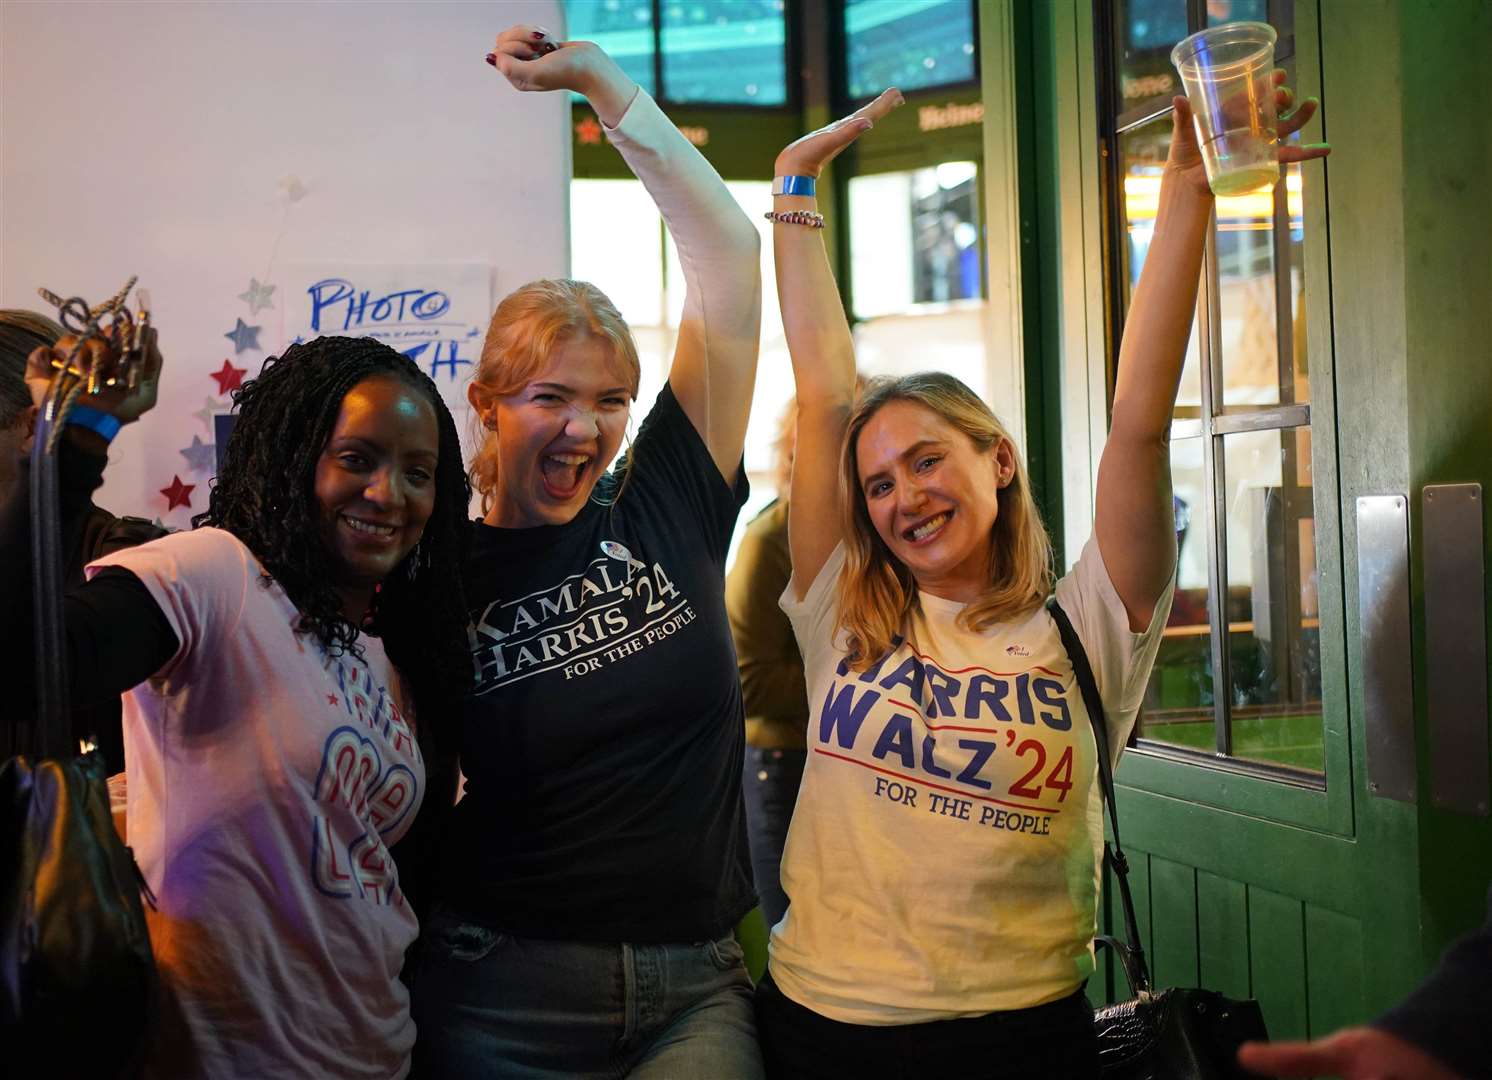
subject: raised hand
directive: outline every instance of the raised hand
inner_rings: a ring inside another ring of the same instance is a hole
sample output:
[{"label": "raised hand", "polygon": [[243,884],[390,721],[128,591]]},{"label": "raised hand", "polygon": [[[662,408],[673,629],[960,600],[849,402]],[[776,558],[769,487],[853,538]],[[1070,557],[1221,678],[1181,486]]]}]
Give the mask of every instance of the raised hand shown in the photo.
[{"label": "raised hand", "polygon": [[1456,1080],[1457,1074],[1423,1051],[1396,1037],[1372,1028],[1362,1027],[1348,1029],[1331,1036],[1310,1042],[1247,1043],[1239,1050],[1238,1059],[1242,1066],[1263,1075],[1281,1077],[1339,1076],[1344,1080]]},{"label": "raised hand", "polygon": [[[1327,156],[1332,148],[1326,143],[1300,145],[1284,144],[1284,140],[1299,130],[1313,118],[1320,103],[1315,97],[1303,100],[1291,112],[1286,112],[1294,102],[1294,92],[1285,84],[1286,72],[1282,69],[1275,69],[1270,77],[1274,88],[1277,117],[1276,134],[1281,143],[1278,148],[1278,160],[1283,165]],[[1186,97],[1178,96],[1173,99],[1173,130],[1166,170],[1202,194],[1210,194],[1190,103]]]},{"label": "raised hand", "polygon": [[[155,328],[146,328],[144,342],[144,366],[138,384],[132,390],[122,387],[107,389],[96,395],[80,394],[74,404],[90,407],[113,416],[123,423],[133,422],[154,407],[157,401],[159,382],[163,362]],[[61,362],[69,355],[76,339],[69,335],[59,340],[55,346],[38,348],[29,355],[25,377],[34,403],[40,405],[57,370],[54,360]],[[85,343],[84,348],[94,352],[108,347],[101,341],[94,340]]]},{"label": "raised hand", "polygon": [[580,93],[588,99],[602,121],[613,127],[626,109],[636,91],[635,85],[612,59],[595,43],[582,41],[558,41],[543,27],[523,24],[510,27],[498,35],[493,51],[486,55],[487,62],[497,69],[515,89],[526,92],[568,90]]},{"label": "raised hand", "polygon": [[853,113],[796,140],[781,151],[776,160],[775,175],[818,176],[823,167],[881,119],[905,101],[901,93],[897,88],[889,88],[874,100]]}]

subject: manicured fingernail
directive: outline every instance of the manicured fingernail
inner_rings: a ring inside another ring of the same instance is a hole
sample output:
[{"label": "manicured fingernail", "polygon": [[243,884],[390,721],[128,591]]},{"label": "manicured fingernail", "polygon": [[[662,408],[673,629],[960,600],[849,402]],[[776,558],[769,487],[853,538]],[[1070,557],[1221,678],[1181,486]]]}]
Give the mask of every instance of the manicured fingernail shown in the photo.
[{"label": "manicured fingernail", "polygon": [[485,60],[489,65],[496,66],[496,57],[494,53],[490,53],[485,55]]},{"label": "manicured fingernail", "polygon": [[542,40],[545,36],[544,32],[540,31],[532,31],[531,37],[535,40]]}]

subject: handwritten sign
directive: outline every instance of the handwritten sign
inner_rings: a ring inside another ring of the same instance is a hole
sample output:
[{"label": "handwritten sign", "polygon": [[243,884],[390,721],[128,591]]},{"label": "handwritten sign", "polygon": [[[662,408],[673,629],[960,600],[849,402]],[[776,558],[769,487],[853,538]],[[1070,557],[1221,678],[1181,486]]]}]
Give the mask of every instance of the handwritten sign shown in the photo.
[{"label": "handwritten sign", "polygon": [[471,453],[466,385],[475,370],[493,304],[491,266],[471,263],[416,265],[348,265],[316,263],[287,266],[282,274],[286,311],[284,344],[329,335],[376,338],[414,360],[437,384],[462,433],[464,453]]}]

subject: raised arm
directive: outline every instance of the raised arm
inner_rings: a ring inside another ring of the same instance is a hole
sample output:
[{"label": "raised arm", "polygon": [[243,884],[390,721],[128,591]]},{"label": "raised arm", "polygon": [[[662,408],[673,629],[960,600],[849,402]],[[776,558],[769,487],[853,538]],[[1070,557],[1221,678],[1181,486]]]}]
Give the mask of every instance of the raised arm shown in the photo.
[{"label": "raised arm", "polygon": [[754,384],[760,329],[760,241],[756,230],[713,169],[658,108],[597,45],[587,42],[556,42],[540,27],[518,26],[501,34],[491,62],[520,90],[570,89],[585,95],[595,109],[611,140],[653,197],[677,245],[687,287],[669,385],[703,440],[723,477],[733,484],[739,471]]},{"label": "raised arm", "polygon": [[[159,670],[179,648],[175,633],[144,586],[129,572],[113,568],[86,585],[70,589],[64,598],[65,665],[76,725],[99,719],[75,708],[103,701],[133,687]],[[29,485],[30,462],[22,459],[18,481],[0,506],[0,595],[10,599],[6,620],[0,621],[0,653],[14,663],[8,684],[16,709],[29,712],[34,706],[36,679]],[[91,495],[102,483],[108,443],[93,430],[68,424],[58,442],[59,505],[64,553],[76,550],[91,507]],[[145,376],[133,391],[108,391],[94,397],[83,395],[78,402],[128,424],[154,406],[162,358],[151,334]],[[37,401],[43,397],[51,374],[49,349],[39,349],[32,355],[26,378]],[[103,735],[112,746],[121,743],[119,732],[74,731],[77,736]]]},{"label": "raised arm", "polygon": [[[776,222],[772,234],[779,301],[796,384],[798,410],[796,447],[790,492],[789,539],[792,556],[794,592],[801,600],[842,538],[838,473],[841,444],[854,403],[856,370],[851,333],[829,263],[822,230],[802,224]],[[775,175],[818,177],[824,166],[903,100],[899,91],[890,89],[864,108],[790,144],[777,156]],[[776,212],[816,211],[816,198],[803,195],[779,195],[773,200]]]},{"label": "raised arm", "polygon": [[[1101,460],[1096,495],[1095,532],[1105,567],[1128,613],[1131,629],[1139,631],[1148,626],[1155,605],[1173,573],[1176,555],[1169,452],[1170,424],[1196,301],[1204,242],[1213,205],[1187,99],[1174,98],[1173,136],[1162,182],[1153,237],[1126,321],[1120,351],[1110,430]],[[1282,139],[1302,127],[1314,113],[1318,102],[1310,98],[1277,123]],[[1329,150],[1324,146],[1280,146],[1281,163],[1324,156]],[[1275,72],[1277,101],[1282,110],[1291,100],[1290,91],[1281,84],[1285,73]]]}]

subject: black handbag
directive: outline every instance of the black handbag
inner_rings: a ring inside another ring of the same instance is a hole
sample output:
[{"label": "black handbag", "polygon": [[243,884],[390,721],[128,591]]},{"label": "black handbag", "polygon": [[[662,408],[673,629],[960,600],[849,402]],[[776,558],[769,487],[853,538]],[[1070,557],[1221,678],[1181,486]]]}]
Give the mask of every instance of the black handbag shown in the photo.
[{"label": "black handbag", "polygon": [[61,625],[61,563],[53,433],[64,410],[57,379],[39,415],[31,464],[31,516],[39,704],[33,722],[12,714],[14,756],[0,764],[0,1047],[0,1072],[13,1076],[104,1077],[130,1074],[138,1062],[157,1002],[157,976],[141,899],[145,881],[112,823],[104,760],[96,753],[72,754]]},{"label": "black handbag", "polygon": [[1119,888],[1127,942],[1102,934],[1095,942],[1111,950],[1123,969],[1134,999],[1095,1010],[1101,1076],[1110,1080],[1248,1080],[1257,1076],[1239,1067],[1235,1055],[1242,1042],[1268,1038],[1258,1001],[1229,999],[1220,993],[1197,988],[1152,989],[1127,877],[1128,865],[1121,847],[1103,704],[1086,653],[1066,614],[1053,597],[1047,604],[1074,669],[1095,735],[1100,780],[1114,843],[1104,843],[1104,857]]}]

